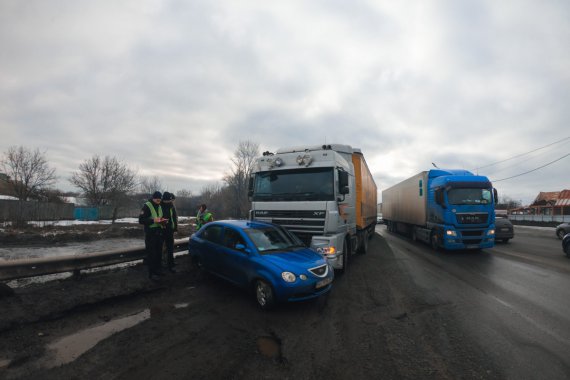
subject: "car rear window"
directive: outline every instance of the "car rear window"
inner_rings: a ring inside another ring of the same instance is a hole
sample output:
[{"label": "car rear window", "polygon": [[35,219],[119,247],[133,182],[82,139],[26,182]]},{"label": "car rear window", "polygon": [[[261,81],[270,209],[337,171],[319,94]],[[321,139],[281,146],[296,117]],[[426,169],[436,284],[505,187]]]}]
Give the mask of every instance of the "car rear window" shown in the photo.
[{"label": "car rear window", "polygon": [[222,243],[222,239],[221,241],[223,227],[218,225],[214,225],[210,226],[207,226],[201,236],[204,239],[209,241],[213,243],[220,244]]}]

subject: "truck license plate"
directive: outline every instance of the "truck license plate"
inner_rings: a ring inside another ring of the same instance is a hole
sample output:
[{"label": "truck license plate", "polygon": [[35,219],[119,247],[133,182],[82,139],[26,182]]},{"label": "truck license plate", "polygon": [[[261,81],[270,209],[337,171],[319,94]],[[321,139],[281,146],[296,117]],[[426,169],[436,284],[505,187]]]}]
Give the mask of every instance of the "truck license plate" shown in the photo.
[{"label": "truck license plate", "polygon": [[316,288],[317,289],[321,288],[331,283],[332,282],[332,278],[329,278],[322,280],[318,282],[317,281]]}]

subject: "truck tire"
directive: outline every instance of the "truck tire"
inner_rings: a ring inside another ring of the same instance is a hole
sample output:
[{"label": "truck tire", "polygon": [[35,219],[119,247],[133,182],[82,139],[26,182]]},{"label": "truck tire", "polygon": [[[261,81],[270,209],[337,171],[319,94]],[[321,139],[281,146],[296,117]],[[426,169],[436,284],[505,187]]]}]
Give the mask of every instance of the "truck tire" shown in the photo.
[{"label": "truck tire", "polygon": [[342,257],[343,263],[342,267],[339,271],[340,274],[342,274],[346,273],[347,268],[349,259],[348,245],[346,239],[345,239],[343,243],[343,253]]},{"label": "truck tire", "polygon": [[368,249],[368,237],[366,233],[365,232],[365,236],[363,236],[360,247],[359,248],[358,253],[362,254],[366,254]]},{"label": "truck tire", "polygon": [[439,240],[438,236],[436,232],[432,232],[430,239],[431,246],[433,250],[438,251],[439,249]]}]

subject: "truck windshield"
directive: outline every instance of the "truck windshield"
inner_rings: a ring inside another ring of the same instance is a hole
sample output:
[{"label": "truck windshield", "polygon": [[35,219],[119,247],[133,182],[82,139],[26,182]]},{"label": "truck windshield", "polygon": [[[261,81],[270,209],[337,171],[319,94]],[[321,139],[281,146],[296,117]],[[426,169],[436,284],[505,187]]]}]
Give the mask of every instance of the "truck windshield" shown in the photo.
[{"label": "truck windshield", "polygon": [[471,205],[486,204],[490,204],[492,200],[492,193],[490,189],[480,188],[452,188],[447,192],[449,204],[454,205]]},{"label": "truck windshield", "polygon": [[333,168],[303,168],[301,169],[272,171],[260,172],[255,175],[254,193],[252,197],[253,201],[325,201],[334,200],[334,173]]}]

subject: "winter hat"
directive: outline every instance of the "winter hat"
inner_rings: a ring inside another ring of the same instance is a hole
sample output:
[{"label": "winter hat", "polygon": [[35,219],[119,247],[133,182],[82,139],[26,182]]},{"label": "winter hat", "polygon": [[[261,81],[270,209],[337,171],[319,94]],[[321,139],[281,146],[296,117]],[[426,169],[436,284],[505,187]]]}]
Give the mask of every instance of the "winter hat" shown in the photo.
[{"label": "winter hat", "polygon": [[162,195],[162,200],[165,201],[175,200],[174,199],[174,194],[168,192],[164,192],[163,197]]},{"label": "winter hat", "polygon": [[157,191],[155,191],[152,196],[152,199],[161,199],[162,197],[162,196],[161,192]]}]

